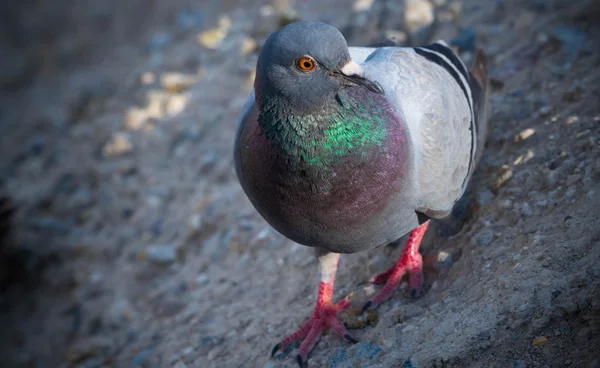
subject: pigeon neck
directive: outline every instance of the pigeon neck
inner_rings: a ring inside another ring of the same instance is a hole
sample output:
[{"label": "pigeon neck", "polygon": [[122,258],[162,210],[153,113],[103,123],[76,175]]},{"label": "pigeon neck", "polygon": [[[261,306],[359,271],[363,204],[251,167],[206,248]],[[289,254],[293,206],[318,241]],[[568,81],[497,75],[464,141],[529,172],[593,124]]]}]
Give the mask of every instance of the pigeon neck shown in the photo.
[{"label": "pigeon neck", "polygon": [[386,127],[387,101],[381,96],[357,87],[352,87],[339,91],[315,111],[299,113],[288,107],[287,103],[276,98],[263,98],[258,121],[267,138],[273,146],[291,165],[309,168],[330,167],[339,161],[349,157],[368,159],[369,153],[376,149],[384,149],[387,133]]}]

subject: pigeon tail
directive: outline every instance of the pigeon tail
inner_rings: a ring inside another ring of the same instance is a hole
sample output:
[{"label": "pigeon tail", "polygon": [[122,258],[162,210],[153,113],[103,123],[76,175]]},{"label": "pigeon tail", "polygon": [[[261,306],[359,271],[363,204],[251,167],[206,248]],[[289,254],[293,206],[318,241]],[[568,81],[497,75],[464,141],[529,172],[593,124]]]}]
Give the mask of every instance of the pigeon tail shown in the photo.
[{"label": "pigeon tail", "polygon": [[475,121],[477,129],[477,151],[475,155],[475,165],[480,161],[485,144],[488,126],[488,108],[489,102],[490,84],[488,76],[488,72],[487,59],[485,54],[480,48],[475,51],[471,73],[470,84],[473,101],[473,108],[475,117]]}]

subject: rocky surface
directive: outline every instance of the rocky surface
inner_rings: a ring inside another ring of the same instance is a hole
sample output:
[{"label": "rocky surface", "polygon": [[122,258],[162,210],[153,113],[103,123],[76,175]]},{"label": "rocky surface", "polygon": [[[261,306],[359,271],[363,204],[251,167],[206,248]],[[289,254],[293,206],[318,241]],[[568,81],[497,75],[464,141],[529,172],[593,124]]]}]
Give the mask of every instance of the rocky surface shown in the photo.
[{"label": "rocky surface", "polygon": [[[231,155],[237,115],[251,89],[257,52],[270,32],[295,19],[327,21],[343,30],[352,45],[392,39],[409,45],[443,37],[461,50],[467,63],[476,44],[490,54],[492,76],[505,87],[492,96],[490,130],[486,151],[468,193],[449,220],[438,223],[427,235],[422,250],[427,263],[425,295],[413,302],[404,287],[374,313],[359,318],[351,312],[343,316],[361,342],[353,346],[328,333],[310,356],[312,367],[600,367],[600,79],[600,7],[593,1],[542,0],[538,1],[361,0],[309,1],[115,1],[61,0],[46,4],[31,2],[7,6],[2,16],[4,58],[0,64],[0,140],[2,192],[15,208],[10,239],[0,250],[0,266],[15,273],[0,272],[0,360],[5,367],[293,367],[295,363],[288,351],[269,360],[271,346],[307,319],[314,302],[318,274],[311,250],[292,243],[273,231],[253,209],[236,182]],[[353,303],[359,307],[363,298],[377,289],[365,283],[369,276],[391,264],[399,249],[388,247],[341,258],[335,299],[353,292]]]}]

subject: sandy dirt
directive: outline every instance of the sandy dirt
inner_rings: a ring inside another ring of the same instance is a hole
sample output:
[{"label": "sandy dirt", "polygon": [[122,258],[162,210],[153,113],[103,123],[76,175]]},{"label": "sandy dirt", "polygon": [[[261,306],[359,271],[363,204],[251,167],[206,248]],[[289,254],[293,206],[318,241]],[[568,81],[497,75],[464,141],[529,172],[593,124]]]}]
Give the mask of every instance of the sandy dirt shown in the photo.
[{"label": "sandy dirt", "polygon": [[[336,0],[332,1],[119,1],[63,0],[45,3],[33,0],[5,7],[1,14],[0,113],[0,190],[15,206],[11,234],[0,247],[0,367],[295,367],[290,351],[269,359],[270,348],[309,317],[316,296],[317,268],[311,249],[290,242],[269,227],[242,193],[231,164],[236,118],[251,89],[258,49],[271,31],[296,18],[329,22],[341,29],[354,46],[393,37],[410,45],[437,39],[455,40],[467,64],[474,41],[490,55],[492,77],[504,84],[491,98],[490,134],[484,155],[464,200],[450,219],[436,224],[427,234],[421,250],[427,261],[425,294],[412,301],[405,286],[368,317],[343,316],[361,342],[352,346],[331,333],[324,336],[311,355],[310,367],[600,367],[600,53],[600,6],[593,0],[405,1]],[[356,309],[377,288],[367,284],[368,277],[390,265],[401,250],[394,246],[341,257],[334,299],[350,294]]]}]

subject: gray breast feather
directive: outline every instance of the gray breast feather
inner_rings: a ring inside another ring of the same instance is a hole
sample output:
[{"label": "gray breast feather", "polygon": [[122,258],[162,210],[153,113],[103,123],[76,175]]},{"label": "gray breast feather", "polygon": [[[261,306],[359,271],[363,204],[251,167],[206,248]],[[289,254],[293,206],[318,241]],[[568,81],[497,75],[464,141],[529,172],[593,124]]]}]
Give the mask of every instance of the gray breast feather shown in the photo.
[{"label": "gray breast feather", "polygon": [[[471,116],[469,105],[460,87],[453,78],[444,68],[425,59],[418,55],[410,48],[385,47],[369,53],[363,67],[367,76],[379,82],[383,87],[387,96],[397,109],[397,112],[408,128],[414,148],[414,168],[416,181],[414,198],[417,204],[416,210],[434,218],[444,217],[450,212],[454,204],[462,195],[465,189],[465,179],[469,174],[469,163],[472,157],[471,146],[472,141]],[[361,56],[367,53],[354,51]]]}]

